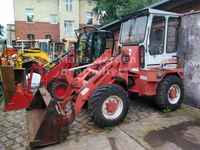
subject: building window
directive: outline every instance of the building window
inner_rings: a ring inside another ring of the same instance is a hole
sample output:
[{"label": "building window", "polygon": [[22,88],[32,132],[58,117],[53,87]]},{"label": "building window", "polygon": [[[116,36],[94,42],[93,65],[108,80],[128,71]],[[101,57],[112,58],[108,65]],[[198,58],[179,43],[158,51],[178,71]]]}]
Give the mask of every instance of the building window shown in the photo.
[{"label": "building window", "polygon": [[93,0],[88,0],[89,5],[91,5],[92,1]]},{"label": "building window", "polygon": [[87,12],[86,15],[86,24],[88,25],[92,25],[93,23],[93,13],[91,12]]},{"label": "building window", "polygon": [[72,0],[66,0],[66,10],[68,11],[72,11]]},{"label": "building window", "polygon": [[51,39],[51,35],[45,35],[45,39]]},{"label": "building window", "polygon": [[65,31],[66,36],[73,36],[74,34],[74,21],[64,21],[64,25]]},{"label": "building window", "polygon": [[57,24],[57,15],[52,14],[51,16],[50,14],[50,23],[53,24]]},{"label": "building window", "polygon": [[34,16],[33,9],[29,8],[26,9],[27,22],[29,23],[33,23],[34,21]]},{"label": "building window", "polygon": [[28,34],[27,36],[28,40],[35,40],[35,35],[33,34]]}]

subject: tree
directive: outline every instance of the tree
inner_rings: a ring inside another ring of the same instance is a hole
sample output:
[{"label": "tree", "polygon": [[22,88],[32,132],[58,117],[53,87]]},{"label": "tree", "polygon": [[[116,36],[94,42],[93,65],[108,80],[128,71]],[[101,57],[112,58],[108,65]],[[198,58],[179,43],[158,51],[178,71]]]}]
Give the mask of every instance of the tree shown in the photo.
[{"label": "tree", "polygon": [[101,21],[101,25],[104,25],[117,19],[121,16],[129,13],[134,12],[147,6],[160,0],[98,0],[97,5],[94,9],[95,12],[99,14],[101,14],[102,11],[104,11],[106,12],[104,16],[103,16]]},{"label": "tree", "polygon": [[4,30],[3,32],[4,28],[0,23],[0,36],[3,36]]}]

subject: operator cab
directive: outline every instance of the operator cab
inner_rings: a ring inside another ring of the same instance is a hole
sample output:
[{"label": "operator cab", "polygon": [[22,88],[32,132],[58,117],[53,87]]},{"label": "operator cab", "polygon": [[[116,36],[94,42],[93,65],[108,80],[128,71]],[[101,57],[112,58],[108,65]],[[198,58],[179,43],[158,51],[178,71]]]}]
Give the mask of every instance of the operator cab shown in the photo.
[{"label": "operator cab", "polygon": [[[124,48],[128,47],[129,49],[138,50],[139,52],[137,53],[139,58],[135,58],[141,63],[135,68],[139,68],[144,70],[155,69],[164,69],[177,68],[177,55],[178,39],[180,20],[180,14],[163,11],[152,9],[147,9],[138,12],[127,15],[122,17],[122,22],[120,36],[120,45]],[[137,57],[136,55],[131,57]]]},{"label": "operator cab", "polygon": [[[110,49],[113,53],[114,47],[114,34],[111,32],[107,31],[99,30],[93,27],[84,27],[86,28],[82,28],[82,32],[79,28],[79,32],[77,46],[76,45],[77,52],[76,56],[77,56],[76,62],[76,66],[80,66],[92,63],[103,54],[105,50]],[[77,34],[77,31],[76,32]]]}]

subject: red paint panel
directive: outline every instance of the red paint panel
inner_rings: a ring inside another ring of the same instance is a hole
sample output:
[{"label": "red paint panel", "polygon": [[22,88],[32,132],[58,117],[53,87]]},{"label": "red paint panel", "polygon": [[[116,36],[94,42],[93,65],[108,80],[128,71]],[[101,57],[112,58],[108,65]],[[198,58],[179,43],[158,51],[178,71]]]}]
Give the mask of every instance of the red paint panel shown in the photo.
[{"label": "red paint panel", "polygon": [[139,46],[123,46],[122,51],[126,51],[129,55],[130,53],[130,60],[128,69],[134,68],[138,68],[139,70],[139,61],[140,63],[139,58]]}]

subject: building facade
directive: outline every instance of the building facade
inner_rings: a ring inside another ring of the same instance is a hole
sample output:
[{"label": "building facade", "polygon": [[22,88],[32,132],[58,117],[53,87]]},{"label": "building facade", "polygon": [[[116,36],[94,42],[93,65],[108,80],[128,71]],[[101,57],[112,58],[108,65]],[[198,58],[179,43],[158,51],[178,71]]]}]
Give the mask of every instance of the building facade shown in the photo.
[{"label": "building facade", "polygon": [[7,24],[6,33],[7,39],[7,43],[8,45],[12,45],[14,40],[15,40],[15,25],[13,24]]},{"label": "building facade", "polygon": [[60,41],[64,38],[70,41],[75,41],[75,34],[74,30],[87,25],[97,26],[98,24],[97,15],[92,11],[96,7],[97,1],[95,0],[13,0],[14,4],[15,24],[15,37],[18,41],[18,39],[23,40],[46,39],[51,39],[56,42]]}]

